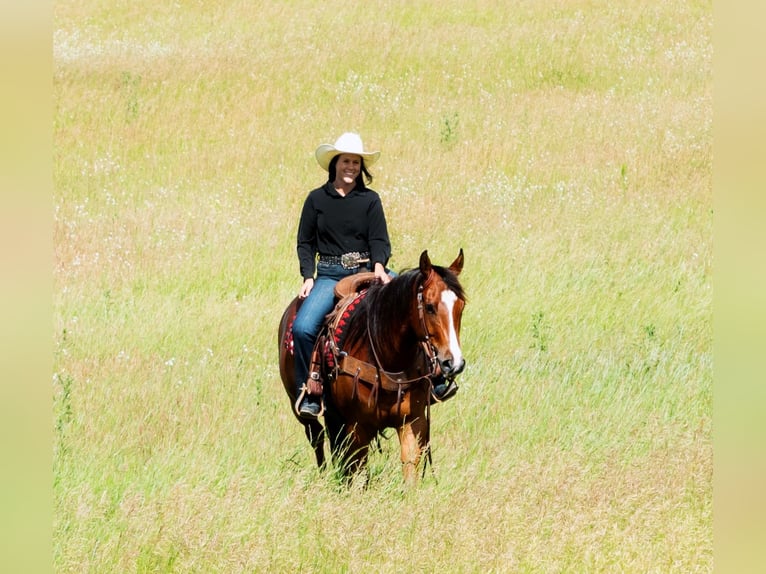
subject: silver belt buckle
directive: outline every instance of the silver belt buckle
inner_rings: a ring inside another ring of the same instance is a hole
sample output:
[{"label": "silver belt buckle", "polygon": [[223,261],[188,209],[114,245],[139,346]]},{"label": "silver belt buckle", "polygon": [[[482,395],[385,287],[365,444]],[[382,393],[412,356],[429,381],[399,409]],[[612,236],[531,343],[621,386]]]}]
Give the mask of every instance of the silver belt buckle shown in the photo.
[{"label": "silver belt buckle", "polygon": [[348,269],[354,269],[359,267],[359,261],[362,255],[358,252],[352,252],[341,255],[341,264],[343,268]]}]

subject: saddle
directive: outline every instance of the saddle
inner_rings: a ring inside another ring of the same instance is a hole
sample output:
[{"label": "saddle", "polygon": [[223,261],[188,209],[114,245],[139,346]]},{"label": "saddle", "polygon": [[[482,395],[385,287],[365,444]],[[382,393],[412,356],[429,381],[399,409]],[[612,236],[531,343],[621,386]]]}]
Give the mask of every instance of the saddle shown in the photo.
[{"label": "saddle", "polygon": [[375,274],[372,272],[363,272],[345,277],[336,283],[334,290],[335,297],[340,302],[350,295],[355,295],[364,289],[368,288],[375,280]]}]

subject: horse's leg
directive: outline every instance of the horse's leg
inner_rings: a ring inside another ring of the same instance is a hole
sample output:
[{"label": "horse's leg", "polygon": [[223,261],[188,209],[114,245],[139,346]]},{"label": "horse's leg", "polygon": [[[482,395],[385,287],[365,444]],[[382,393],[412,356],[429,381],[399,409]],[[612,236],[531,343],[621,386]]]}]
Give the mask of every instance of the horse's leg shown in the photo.
[{"label": "horse's leg", "polygon": [[347,436],[346,425],[335,408],[332,402],[331,397],[327,396],[325,400],[326,404],[324,417],[326,430],[330,444],[330,449],[334,463],[338,464],[342,464],[343,460],[343,450],[347,443]]},{"label": "horse's leg", "polygon": [[408,486],[412,486],[416,484],[418,480],[417,468],[423,454],[428,446],[428,424],[425,417],[421,416],[410,422],[407,422],[397,429],[400,442],[400,452],[404,481]]},{"label": "horse's leg", "polygon": [[325,464],[324,443],[324,430],[321,424],[315,420],[304,422],[304,428],[305,434],[314,451],[318,468],[323,469]]},{"label": "horse's leg", "polygon": [[336,449],[334,452],[334,459],[342,475],[347,478],[351,478],[355,474],[364,468],[367,461],[369,450],[369,446],[375,434],[357,425],[344,425],[344,429],[340,435],[336,437]]}]

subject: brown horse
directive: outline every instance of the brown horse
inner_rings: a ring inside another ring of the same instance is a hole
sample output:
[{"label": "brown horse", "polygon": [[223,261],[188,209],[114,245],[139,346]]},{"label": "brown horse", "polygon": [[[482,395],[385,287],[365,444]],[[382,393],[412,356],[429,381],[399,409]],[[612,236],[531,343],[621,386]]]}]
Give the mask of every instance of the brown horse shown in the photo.
[{"label": "brown horse", "polygon": [[[429,453],[431,391],[435,382],[452,382],[465,366],[460,343],[460,325],[466,297],[458,279],[464,260],[462,248],[449,268],[432,265],[426,250],[421,254],[418,268],[404,272],[386,284],[374,283],[360,293],[352,295],[339,302],[320,335],[325,408],[324,417],[333,458],[347,476],[365,466],[371,442],[386,428],[394,428],[398,431],[405,482],[417,482],[417,468],[423,455]],[[294,365],[290,345],[290,328],[299,304],[295,298],[283,314],[279,328],[280,374],[292,408],[295,401]],[[324,464],[324,432],[320,421],[299,419],[313,448],[320,469]]]}]

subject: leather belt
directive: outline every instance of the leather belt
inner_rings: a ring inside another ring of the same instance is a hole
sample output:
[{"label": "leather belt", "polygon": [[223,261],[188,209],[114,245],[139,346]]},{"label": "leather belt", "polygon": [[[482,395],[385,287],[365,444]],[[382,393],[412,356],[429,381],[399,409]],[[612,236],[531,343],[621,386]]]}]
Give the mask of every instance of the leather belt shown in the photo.
[{"label": "leather belt", "polygon": [[340,265],[346,269],[356,269],[363,263],[367,263],[370,261],[368,252],[350,252],[339,256],[319,254],[319,261],[325,263],[335,265]]}]

